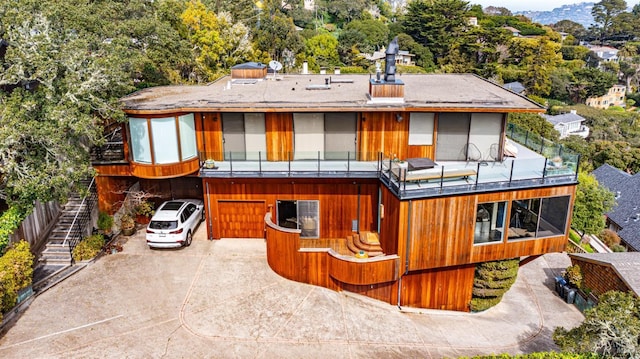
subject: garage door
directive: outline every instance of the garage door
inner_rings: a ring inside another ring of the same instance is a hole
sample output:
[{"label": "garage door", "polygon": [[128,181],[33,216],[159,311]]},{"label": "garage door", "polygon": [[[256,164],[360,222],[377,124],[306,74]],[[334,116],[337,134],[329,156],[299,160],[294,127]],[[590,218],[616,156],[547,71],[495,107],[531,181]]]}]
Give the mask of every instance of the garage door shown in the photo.
[{"label": "garage door", "polygon": [[265,201],[219,201],[218,204],[220,233],[222,238],[264,238],[264,218],[266,211]]}]

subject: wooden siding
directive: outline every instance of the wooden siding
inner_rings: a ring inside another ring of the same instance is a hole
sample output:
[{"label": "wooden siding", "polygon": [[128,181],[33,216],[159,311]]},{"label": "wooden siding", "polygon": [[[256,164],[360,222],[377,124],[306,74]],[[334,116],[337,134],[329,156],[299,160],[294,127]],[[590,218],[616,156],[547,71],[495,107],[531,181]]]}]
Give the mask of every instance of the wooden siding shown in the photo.
[{"label": "wooden siding", "polygon": [[[401,112],[379,112],[363,114],[360,121],[358,139],[358,150],[360,153],[360,160],[367,161],[372,161],[377,160],[379,152],[383,152],[384,156],[390,158],[394,157],[403,158],[407,158],[408,151],[407,150],[409,121],[403,119],[408,117],[407,113]],[[403,120],[397,121],[397,115],[402,116]]]},{"label": "wooden siding", "polygon": [[266,65],[264,68],[246,69],[231,69],[231,75],[232,79],[264,79],[267,74],[267,70]]},{"label": "wooden siding", "polygon": [[[574,197],[575,185],[559,187],[503,192],[415,200],[410,202],[410,213],[409,220],[411,232],[408,239],[408,269],[412,271],[490,261],[515,257],[563,251],[566,244],[567,234],[551,237],[507,241],[506,237],[502,242],[473,245],[475,220],[475,211],[478,203],[508,201],[507,213],[509,213],[511,200],[569,195]],[[388,198],[382,197],[393,206],[393,197]],[[566,217],[571,218],[571,210]],[[401,217],[400,223],[407,220]],[[399,241],[400,251],[403,245]],[[573,204],[572,199],[569,205]]]},{"label": "wooden siding", "polygon": [[431,159],[435,158],[435,146],[427,145],[420,146],[416,145],[407,146],[407,151],[406,158],[431,158]]},{"label": "wooden siding", "polygon": [[204,153],[204,154],[201,160],[212,159],[216,161],[223,161],[223,147],[222,124],[219,113],[201,113],[195,115],[198,151]]},{"label": "wooden siding", "polygon": [[406,306],[446,310],[465,311],[469,311],[469,303],[472,297],[473,282],[475,274],[475,265],[465,265],[460,267],[429,270],[416,272],[412,272],[402,277],[401,282],[401,287],[400,306]]},{"label": "wooden siding", "polygon": [[218,213],[220,220],[217,222],[220,226],[220,236],[226,238],[264,238],[264,215],[267,209],[264,201],[218,201]]},{"label": "wooden siding", "polygon": [[136,182],[137,179],[132,177],[97,176],[95,179],[98,192],[98,206],[99,210],[112,214],[116,212],[125,198],[124,191]]},{"label": "wooden siding", "polygon": [[379,83],[369,82],[369,88],[370,94],[372,98],[404,98],[404,83]]},{"label": "wooden siding", "polygon": [[293,117],[292,113],[266,113],[265,118],[266,144],[267,148],[267,160],[272,161],[281,161],[292,160],[294,148],[293,141]]},{"label": "wooden siding", "polygon": [[107,165],[101,164],[94,164],[93,167],[97,172],[99,176],[131,176],[130,165],[128,164],[111,164]]},{"label": "wooden siding", "polygon": [[219,201],[262,201],[266,204],[266,208],[272,208],[275,217],[276,200],[318,200],[320,204],[320,238],[343,238],[352,233],[352,220],[359,220],[360,231],[377,231],[378,180],[328,179],[225,179],[204,178],[204,186],[208,189],[207,204],[210,208],[210,219],[213,229],[210,238],[221,238],[222,214],[219,205]]},{"label": "wooden siding", "polygon": [[[380,222],[380,227],[379,238],[380,244],[384,252],[388,254],[397,254],[404,259],[404,249],[406,241],[406,220],[399,220],[407,217],[407,202],[401,202],[387,187],[381,187],[381,203],[384,209],[384,215]],[[399,244],[403,244],[401,249]]]},{"label": "wooden siding", "polygon": [[348,261],[334,256],[329,256],[329,273],[335,279],[341,282],[354,285],[365,285],[385,283],[394,281],[398,279],[398,267],[399,263],[397,257],[395,259],[365,262],[361,260]]},{"label": "wooden siding", "polygon": [[200,166],[199,159],[195,156],[194,158],[177,163],[167,164],[166,165],[162,164],[144,164],[133,162],[130,163],[131,173],[134,176],[141,178],[170,178],[179,177],[195,173],[199,170]]},{"label": "wooden siding", "polygon": [[[288,279],[296,281],[320,286],[337,291],[346,290],[364,295],[392,304],[397,290],[397,270],[399,263],[396,256],[386,259],[364,259],[357,262],[343,260],[326,250],[320,249],[316,251],[307,249],[300,251],[300,244],[299,231],[281,228],[272,223],[269,215],[265,219],[266,225],[267,261],[270,267],[278,274]],[[383,281],[389,279],[388,283]],[[371,284],[367,280],[372,280]]]}]

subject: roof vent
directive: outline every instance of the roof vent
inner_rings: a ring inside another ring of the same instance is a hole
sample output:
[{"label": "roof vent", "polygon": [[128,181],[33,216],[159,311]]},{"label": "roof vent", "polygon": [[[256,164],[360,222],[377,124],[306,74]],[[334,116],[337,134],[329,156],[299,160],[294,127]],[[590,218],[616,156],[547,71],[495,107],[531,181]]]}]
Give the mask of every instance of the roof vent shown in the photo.
[{"label": "roof vent", "polygon": [[636,222],[640,220],[640,213],[636,213],[634,217],[634,222]]},{"label": "roof vent", "polygon": [[616,191],[615,198],[615,199],[619,199],[621,197],[621,193],[620,191]]}]

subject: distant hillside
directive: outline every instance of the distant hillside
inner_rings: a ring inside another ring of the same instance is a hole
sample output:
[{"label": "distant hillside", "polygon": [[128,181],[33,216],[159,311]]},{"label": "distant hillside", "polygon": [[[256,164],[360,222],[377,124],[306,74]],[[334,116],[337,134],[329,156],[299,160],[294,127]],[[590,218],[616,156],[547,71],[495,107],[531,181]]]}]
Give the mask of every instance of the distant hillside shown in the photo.
[{"label": "distant hillside", "polygon": [[515,12],[514,15],[523,15],[529,18],[533,21],[544,25],[553,24],[563,20],[570,20],[581,24],[587,28],[593,23],[591,12],[594,2],[583,2],[578,4],[564,5],[562,7],[556,8],[551,11],[525,11]]}]

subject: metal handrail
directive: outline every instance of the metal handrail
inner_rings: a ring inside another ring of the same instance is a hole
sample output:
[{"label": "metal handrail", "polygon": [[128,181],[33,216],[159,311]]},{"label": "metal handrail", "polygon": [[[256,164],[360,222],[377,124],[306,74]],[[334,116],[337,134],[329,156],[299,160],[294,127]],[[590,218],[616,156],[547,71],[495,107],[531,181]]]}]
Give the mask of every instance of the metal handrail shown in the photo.
[{"label": "metal handrail", "polygon": [[86,225],[91,216],[91,212],[95,203],[96,194],[94,190],[95,177],[93,177],[87,189],[88,193],[83,198],[79,207],[76,211],[74,218],[65,236],[65,238],[62,244],[63,246],[68,244],[70,253],[72,254],[73,250],[81,239],[82,235],[78,235]]}]

